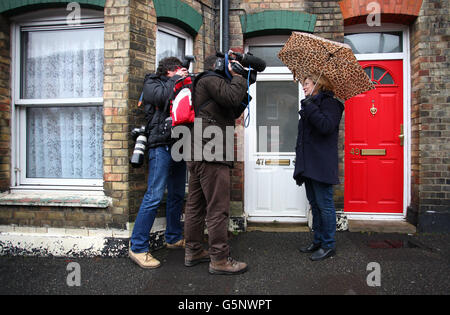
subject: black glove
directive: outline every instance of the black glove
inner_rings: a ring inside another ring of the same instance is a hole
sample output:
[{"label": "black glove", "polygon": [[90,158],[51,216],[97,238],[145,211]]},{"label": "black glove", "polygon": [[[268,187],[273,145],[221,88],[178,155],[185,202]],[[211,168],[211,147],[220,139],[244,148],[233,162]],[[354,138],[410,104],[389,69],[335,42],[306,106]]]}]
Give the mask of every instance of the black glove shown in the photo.
[{"label": "black glove", "polygon": [[303,109],[311,104],[315,103],[312,101],[312,97],[309,96],[305,98],[306,99],[301,100],[301,104]]}]

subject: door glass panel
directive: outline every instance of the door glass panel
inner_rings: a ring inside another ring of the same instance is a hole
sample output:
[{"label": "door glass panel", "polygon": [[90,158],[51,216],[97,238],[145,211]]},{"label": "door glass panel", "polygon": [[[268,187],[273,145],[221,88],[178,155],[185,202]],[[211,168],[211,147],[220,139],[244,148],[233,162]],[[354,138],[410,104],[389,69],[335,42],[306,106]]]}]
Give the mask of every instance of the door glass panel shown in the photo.
[{"label": "door glass panel", "polygon": [[387,70],[378,67],[372,66],[364,69],[364,70],[373,83],[373,84],[378,85],[378,84],[389,85],[395,84],[395,83],[392,77]]},{"label": "door glass panel", "polygon": [[291,81],[259,81],[256,86],[257,130],[257,152],[295,152],[295,147],[297,134],[298,118],[299,88],[299,84]]},{"label": "door glass panel", "polygon": [[395,53],[403,51],[402,34],[401,32],[393,32],[391,33],[370,33],[348,34],[344,35],[344,43],[350,45],[352,49],[355,54],[385,53]]},{"label": "door glass panel", "polygon": [[250,53],[262,59],[266,62],[266,66],[269,67],[285,67],[285,66],[277,56],[278,56],[278,52],[282,49],[283,46],[249,46],[249,53]]}]

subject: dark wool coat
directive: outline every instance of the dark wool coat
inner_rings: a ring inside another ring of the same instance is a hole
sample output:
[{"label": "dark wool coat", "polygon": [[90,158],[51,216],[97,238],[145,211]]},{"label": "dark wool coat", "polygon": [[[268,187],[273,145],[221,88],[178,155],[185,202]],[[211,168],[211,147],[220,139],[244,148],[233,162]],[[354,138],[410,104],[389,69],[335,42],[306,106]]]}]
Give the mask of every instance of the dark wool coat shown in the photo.
[{"label": "dark wool coat", "polygon": [[343,104],[335,98],[333,92],[321,92],[311,98],[312,102],[300,110],[300,115],[296,148],[296,160],[294,174],[293,176],[299,186],[308,178],[327,184],[339,184],[338,171],[338,135],[340,122],[344,108]]}]

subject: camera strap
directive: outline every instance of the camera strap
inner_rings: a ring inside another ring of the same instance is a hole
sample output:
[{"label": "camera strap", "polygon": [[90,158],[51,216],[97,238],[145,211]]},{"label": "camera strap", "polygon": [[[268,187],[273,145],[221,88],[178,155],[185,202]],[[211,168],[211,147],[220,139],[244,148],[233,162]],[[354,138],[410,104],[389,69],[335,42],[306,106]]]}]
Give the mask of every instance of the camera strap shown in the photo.
[{"label": "camera strap", "polygon": [[142,90],[137,106],[140,107],[142,104],[144,93]]},{"label": "camera strap", "polygon": [[229,62],[228,54],[225,54],[225,64],[224,69],[225,67],[225,73],[229,80],[232,80],[232,76],[229,72],[228,68]]},{"label": "camera strap", "polygon": [[[247,110],[247,115],[244,119],[244,127],[246,128],[249,126],[250,122],[250,100],[251,102],[250,95],[250,76],[252,68],[249,65],[248,69],[249,69],[248,73],[247,82],[247,88],[248,88],[247,92],[248,98],[246,106]],[[244,103],[243,105],[245,105]]]}]

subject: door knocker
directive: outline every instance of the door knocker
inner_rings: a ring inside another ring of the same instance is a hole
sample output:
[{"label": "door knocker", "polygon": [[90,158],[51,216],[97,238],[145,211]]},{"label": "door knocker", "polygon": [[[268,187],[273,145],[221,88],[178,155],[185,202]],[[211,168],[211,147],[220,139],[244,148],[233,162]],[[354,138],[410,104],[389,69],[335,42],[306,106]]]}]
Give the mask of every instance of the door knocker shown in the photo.
[{"label": "door knocker", "polygon": [[370,112],[374,117],[377,112],[377,109],[374,104],[374,100],[372,100],[372,107],[370,108]]}]

